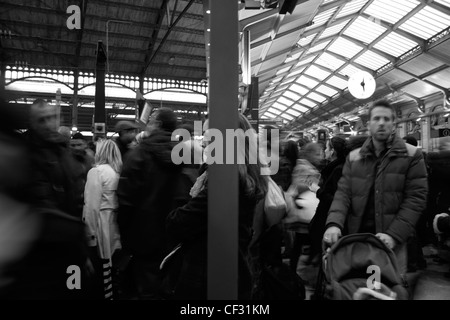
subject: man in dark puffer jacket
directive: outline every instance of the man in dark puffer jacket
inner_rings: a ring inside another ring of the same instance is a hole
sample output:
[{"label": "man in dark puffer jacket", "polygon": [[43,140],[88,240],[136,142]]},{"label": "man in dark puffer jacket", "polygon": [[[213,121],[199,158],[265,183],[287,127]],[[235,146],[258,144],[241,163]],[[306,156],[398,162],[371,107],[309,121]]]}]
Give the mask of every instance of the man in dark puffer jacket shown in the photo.
[{"label": "man in dark puffer jacket", "polygon": [[139,299],[158,299],[159,283],[159,266],[166,254],[170,252],[165,231],[165,218],[173,209],[183,206],[189,199],[189,191],[192,186],[193,182],[183,171],[183,166],[174,164],[171,157],[173,147],[179,142],[171,140],[172,132],[176,129],[177,121],[175,113],[169,108],[159,108],[150,120],[151,131],[149,136],[127,155],[120,178],[117,191],[119,202],[118,223],[120,231],[123,250],[132,255],[131,268]]},{"label": "man in dark puffer jacket", "polygon": [[326,224],[327,228],[323,239],[325,243],[333,245],[344,232],[348,234],[357,233],[373,233],[396,253],[401,274],[406,273],[406,241],[414,230],[415,225],[426,205],[428,188],[426,168],[422,153],[415,147],[404,143],[402,139],[395,135],[395,110],[387,101],[378,101],[369,110],[369,127],[371,134],[362,147],[351,152],[347,158],[343,171],[343,175],[339,182],[337,191],[330,209]]}]

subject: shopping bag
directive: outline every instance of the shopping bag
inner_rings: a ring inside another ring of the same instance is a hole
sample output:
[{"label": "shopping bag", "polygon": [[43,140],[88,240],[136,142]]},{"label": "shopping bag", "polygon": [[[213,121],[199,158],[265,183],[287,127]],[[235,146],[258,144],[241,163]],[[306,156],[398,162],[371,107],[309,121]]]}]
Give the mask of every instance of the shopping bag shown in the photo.
[{"label": "shopping bag", "polygon": [[273,225],[277,224],[285,217],[287,208],[285,199],[284,198],[284,194],[281,188],[268,176],[268,190],[265,199],[264,207],[265,217],[266,222],[269,227]]}]

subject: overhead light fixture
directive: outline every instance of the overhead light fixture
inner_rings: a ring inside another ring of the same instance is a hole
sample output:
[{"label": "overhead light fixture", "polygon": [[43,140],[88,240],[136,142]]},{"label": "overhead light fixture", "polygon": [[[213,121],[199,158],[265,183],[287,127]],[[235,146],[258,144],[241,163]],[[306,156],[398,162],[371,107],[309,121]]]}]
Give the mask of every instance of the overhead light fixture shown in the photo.
[{"label": "overhead light fixture", "polygon": [[73,132],[77,132],[78,130],[79,129],[75,126],[73,126],[71,131]]},{"label": "overhead light fixture", "polygon": [[168,64],[172,66],[173,65],[174,65],[175,60],[174,56],[171,56],[169,59]]},{"label": "overhead light fixture", "polygon": [[206,13],[209,14],[212,12],[210,10],[206,10]]}]

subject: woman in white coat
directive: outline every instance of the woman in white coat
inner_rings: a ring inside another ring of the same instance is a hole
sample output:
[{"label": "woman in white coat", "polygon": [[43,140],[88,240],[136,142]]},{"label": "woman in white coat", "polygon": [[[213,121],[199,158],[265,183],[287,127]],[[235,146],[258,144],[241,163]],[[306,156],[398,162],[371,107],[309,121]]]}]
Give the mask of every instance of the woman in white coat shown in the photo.
[{"label": "woman in white coat", "polygon": [[118,201],[116,192],[120,174],[122,167],[122,161],[120,151],[115,142],[111,140],[100,140],[97,144],[95,158],[95,166],[88,172],[84,195],[84,199],[83,220],[87,226],[88,246],[97,248],[97,253],[103,264],[103,272],[104,294],[106,299],[112,299],[112,256],[116,250],[121,248],[120,237],[117,221],[117,215]]}]

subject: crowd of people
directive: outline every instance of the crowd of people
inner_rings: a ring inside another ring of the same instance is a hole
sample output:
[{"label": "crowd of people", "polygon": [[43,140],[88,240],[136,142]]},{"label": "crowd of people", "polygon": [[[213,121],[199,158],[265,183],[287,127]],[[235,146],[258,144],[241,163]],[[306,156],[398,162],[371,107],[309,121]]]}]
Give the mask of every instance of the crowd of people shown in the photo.
[{"label": "crowd of people", "polygon": [[[174,112],[167,108],[160,108],[153,112],[145,129],[140,132],[138,124],[130,121],[119,121],[115,129],[117,137],[88,143],[81,133],[72,134],[68,128],[57,128],[55,107],[38,98],[30,107],[29,129],[24,133],[18,133],[17,117],[12,108],[3,102],[0,110],[0,246],[6,250],[0,250],[0,297],[10,299],[207,299],[208,164],[200,154],[203,163],[174,164],[171,152],[178,142],[172,140],[172,133],[180,126]],[[269,298],[275,288],[263,280],[266,270],[289,273],[294,282],[298,263],[318,264],[325,247],[333,245],[342,235],[356,233],[373,233],[398,256],[401,273],[426,266],[421,253],[423,245],[435,241],[435,234],[450,235],[450,141],[443,139],[440,152],[423,153],[411,137],[399,138],[395,132],[395,110],[387,101],[378,101],[369,109],[368,134],[347,138],[337,135],[323,142],[309,142],[306,138],[277,140],[268,146],[279,150],[278,170],[267,175],[261,175],[261,169],[270,165],[264,158],[252,163],[250,154],[257,135],[244,115],[239,114],[239,128],[256,136],[244,146],[245,163],[238,165],[239,178],[238,265],[240,299]],[[271,226],[264,222],[264,201],[270,185],[269,178],[279,185],[287,199],[294,203],[307,193],[315,199],[308,210],[315,210],[312,220],[306,223],[288,219],[288,215]],[[186,142],[195,154],[209,149],[206,135],[201,148],[195,139]],[[282,269],[285,259],[289,259],[289,268]],[[207,132],[207,119],[202,129]]]}]

